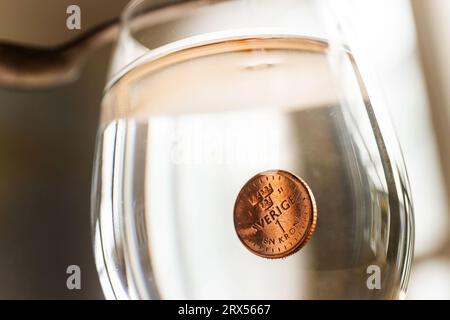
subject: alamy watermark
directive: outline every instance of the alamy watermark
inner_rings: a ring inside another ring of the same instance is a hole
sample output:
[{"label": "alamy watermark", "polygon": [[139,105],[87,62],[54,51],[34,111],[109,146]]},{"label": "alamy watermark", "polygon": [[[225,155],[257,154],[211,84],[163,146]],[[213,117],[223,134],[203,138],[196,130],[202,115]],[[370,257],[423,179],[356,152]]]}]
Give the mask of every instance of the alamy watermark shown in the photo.
[{"label": "alamy watermark", "polygon": [[[81,290],[81,268],[77,265],[69,265],[66,270],[66,273],[70,276],[68,276],[66,281],[66,285],[69,290]],[[381,270],[379,266],[375,265],[369,265],[366,270],[366,273],[369,275],[366,281],[366,285],[369,290],[381,290]]]},{"label": "alamy watermark", "polygon": [[369,290],[380,290],[381,288],[381,270],[379,266],[375,265],[369,265],[366,270],[366,273],[369,275],[366,282],[366,285]]},{"label": "alamy watermark", "polygon": [[66,270],[66,273],[69,275],[66,281],[66,285],[69,290],[81,290],[81,268],[77,265],[69,265]]},{"label": "alamy watermark", "polygon": [[80,30],[81,28],[81,10],[79,6],[77,5],[69,5],[66,10],[66,12],[69,16],[66,19],[66,27],[70,30]]}]

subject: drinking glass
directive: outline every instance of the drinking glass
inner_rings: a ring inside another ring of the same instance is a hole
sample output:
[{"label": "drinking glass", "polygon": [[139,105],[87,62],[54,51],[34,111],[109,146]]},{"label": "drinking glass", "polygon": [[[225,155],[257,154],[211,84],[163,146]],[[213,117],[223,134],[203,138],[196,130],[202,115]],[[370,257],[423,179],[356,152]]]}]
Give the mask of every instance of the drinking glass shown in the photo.
[{"label": "drinking glass", "polygon": [[[104,92],[97,142],[92,193],[92,220],[95,256],[99,275],[106,298],[113,299],[396,299],[404,297],[408,284],[413,248],[413,212],[407,177],[400,150],[382,103],[376,103],[362,73],[358,57],[346,39],[341,20],[328,1],[294,0],[166,1],[137,0],[130,3],[123,13],[120,33],[111,63],[110,78]],[[241,189],[253,176],[268,172],[285,172],[308,185],[316,212],[315,230],[310,229],[310,239],[299,251],[277,257],[252,252],[240,238],[236,228],[235,211]]]}]

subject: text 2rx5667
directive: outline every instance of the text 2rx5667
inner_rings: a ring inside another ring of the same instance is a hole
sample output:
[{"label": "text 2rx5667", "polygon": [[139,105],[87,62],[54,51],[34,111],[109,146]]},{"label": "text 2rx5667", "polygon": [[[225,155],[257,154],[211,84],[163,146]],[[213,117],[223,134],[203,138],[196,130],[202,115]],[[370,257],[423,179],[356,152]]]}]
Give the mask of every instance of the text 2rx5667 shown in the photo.
[{"label": "text 2rx5667", "polygon": [[222,305],[222,311],[221,309],[223,315],[265,315],[269,314],[270,306],[271,305],[242,305],[233,304],[229,305]]}]

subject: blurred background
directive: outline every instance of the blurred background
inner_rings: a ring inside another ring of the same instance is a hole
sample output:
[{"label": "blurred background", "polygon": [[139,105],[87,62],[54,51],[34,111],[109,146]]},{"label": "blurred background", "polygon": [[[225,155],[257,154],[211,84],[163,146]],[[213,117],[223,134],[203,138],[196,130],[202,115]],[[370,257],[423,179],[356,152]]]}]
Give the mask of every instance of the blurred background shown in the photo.
[{"label": "blurred background", "polygon": [[[105,84],[112,44],[101,47],[89,56],[75,81],[26,90],[0,84],[0,299],[103,299],[93,259],[90,229],[90,195],[93,154],[102,91]],[[411,185],[416,217],[416,240],[414,265],[407,299],[450,299],[450,139],[450,68],[450,2],[441,0],[341,0],[341,5],[356,32],[356,36],[363,42],[376,76],[383,85],[383,94],[402,147]],[[33,0],[0,0],[0,41],[42,47],[58,46],[119,15],[128,0],[104,1],[74,0],[41,0],[38,5]],[[66,286],[66,267],[72,264],[80,265],[82,272],[82,290],[68,290]],[[67,16],[66,9],[72,3],[81,7],[82,30],[68,30],[65,26]]]}]

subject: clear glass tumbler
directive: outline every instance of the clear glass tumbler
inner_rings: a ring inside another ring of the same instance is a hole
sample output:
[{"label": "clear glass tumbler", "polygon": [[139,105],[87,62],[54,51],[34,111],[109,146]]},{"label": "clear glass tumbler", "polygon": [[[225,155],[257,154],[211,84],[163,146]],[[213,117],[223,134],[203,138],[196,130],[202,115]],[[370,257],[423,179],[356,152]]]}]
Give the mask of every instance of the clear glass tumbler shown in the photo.
[{"label": "clear glass tumbler", "polygon": [[[381,105],[374,105],[358,67],[358,57],[352,53],[351,44],[344,42],[340,22],[327,1],[294,0],[166,1],[133,0],[123,14],[122,27],[111,66],[111,79],[105,89],[97,144],[92,194],[92,211],[95,254],[99,274],[106,297],[113,299],[397,299],[403,297],[407,288],[413,248],[413,214],[407,178],[399,147]],[[276,259],[268,259],[249,251],[236,233],[235,208],[240,190],[254,175],[266,171],[287,172],[308,185],[315,201],[317,212],[316,228],[308,242],[298,252]]]}]

